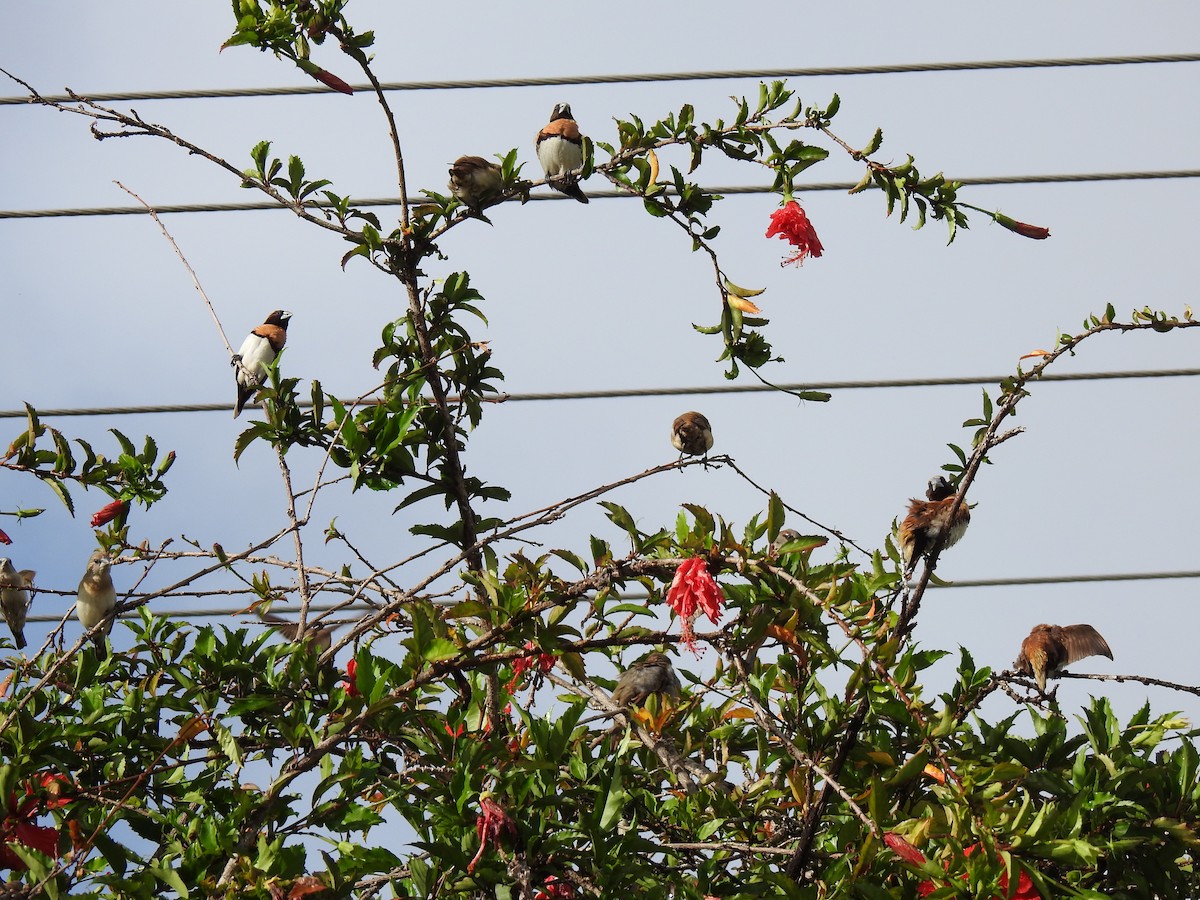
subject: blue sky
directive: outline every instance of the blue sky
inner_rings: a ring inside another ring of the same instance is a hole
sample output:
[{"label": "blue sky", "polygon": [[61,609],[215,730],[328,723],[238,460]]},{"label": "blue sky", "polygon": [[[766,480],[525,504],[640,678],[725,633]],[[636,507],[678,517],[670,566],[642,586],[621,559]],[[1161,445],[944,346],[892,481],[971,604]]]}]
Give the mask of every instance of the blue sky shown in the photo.
[{"label": "blue sky", "polygon": [[[1024,241],[977,216],[951,247],[939,222],[917,232],[885,215],[881,196],[820,192],[801,197],[827,251],[800,269],[778,267],[784,244],[763,238],[774,197],[751,194],[718,204],[723,265],[735,282],[767,289],[761,300],[781,363],[765,374],[782,382],[1001,375],[1111,301],[1122,316],[1145,305],[1178,313],[1196,298],[1195,180],[964,188],[963,200],[1051,228],[1050,241]],[[348,9],[359,28],[375,28],[378,77],[395,81],[1194,52],[1200,8],[1179,1],[1132,13],[1128,4],[967,6],[932,2],[898,17],[892,4],[748,10],[704,2],[617,17],[550,4],[429,6],[414,20],[408,6],[360,1]],[[697,407],[711,418],[719,451],[799,508],[871,547],[881,544],[894,518],[968,434],[959,425],[980,412],[978,387],[840,391],[825,405],[774,395],[512,403],[489,410],[465,457],[472,472],[512,489],[511,516],[672,459],[667,427],[678,412]],[[719,385],[718,343],[691,330],[720,314],[708,267],[671,227],[626,201],[511,204],[448,235],[434,278],[464,268],[486,297],[487,337],[511,392]],[[1195,378],[1043,384],[1020,407],[1025,434],[1001,447],[972,489],[973,524],[938,569],[945,580],[1197,569],[1197,383]],[[6,347],[1,408],[224,402],[234,395],[226,353],[182,266],[146,217],[0,220]],[[914,155],[923,172],[959,177],[1194,169],[1198,124],[1190,109],[1200,63],[1071,69],[808,78],[792,84],[807,102],[843,98],[833,130],[858,146],[883,127],[883,161]],[[166,216],[234,343],[277,306],[294,311],[285,371],[351,397],[375,384],[369,358],[384,324],[404,311],[397,289],[364,264],[338,267],[346,246],[280,212]],[[299,70],[244,47],[217,52],[232,27],[228,3],[100,6],[51,2],[21,7],[0,37],[0,64],[46,93],[310,84]],[[1193,683],[1197,580],[944,590],[927,598],[916,633],[925,647],[968,647],[979,663],[1005,668],[1034,623],[1091,621],[1108,639],[1117,657],[1076,667]],[[534,175],[533,136],[557,101],[569,100],[585,134],[613,141],[613,117],[657,118],[691,102],[702,120],[731,115],[729,97],[758,91],[746,80],[393,94],[412,187],[445,191],[447,163],[465,152],[487,156],[517,147]],[[80,117],[0,106],[0,209],[127,205],[116,179],[155,204],[256,200],[212,166],[149,138],[94,142]],[[51,424],[103,445],[109,426],[179,451],[167,501],[132,518],[135,540],[186,537],[235,549],[283,523],[280,480],[266,447],[254,447],[235,468],[231,445],[245,423],[217,413],[56,420]],[[388,143],[374,99],[367,95],[132,103],[142,115],[242,166],[262,138],[356,197],[395,193]],[[46,515],[12,529],[10,555],[45,587],[73,591],[93,543],[86,515],[108,498],[82,497],[74,520],[31,478],[0,476],[0,507],[48,506]],[[733,472],[687,470],[612,495],[648,529],[671,525],[682,502],[695,502],[740,523],[765,505]],[[1057,373],[1196,367],[1197,333],[1097,337]],[[398,497],[333,494],[313,518],[337,521],[373,558],[396,559],[422,546],[406,529],[420,517],[389,515]],[[1195,697],[1078,680],[1059,690],[1065,711],[1104,692],[1125,715],[1151,696],[1157,709],[1199,710]],[[550,545],[585,549],[589,531],[620,540],[598,511],[589,507],[542,536]],[[813,181],[857,180],[858,168],[838,153],[808,173]],[[701,171],[707,184],[756,183],[760,173],[719,164]],[[352,69],[326,47],[314,59],[354,82]],[[36,612],[64,612],[65,598],[41,595]],[[0,419],[4,443],[22,423]],[[312,541],[318,562],[342,561]]]}]

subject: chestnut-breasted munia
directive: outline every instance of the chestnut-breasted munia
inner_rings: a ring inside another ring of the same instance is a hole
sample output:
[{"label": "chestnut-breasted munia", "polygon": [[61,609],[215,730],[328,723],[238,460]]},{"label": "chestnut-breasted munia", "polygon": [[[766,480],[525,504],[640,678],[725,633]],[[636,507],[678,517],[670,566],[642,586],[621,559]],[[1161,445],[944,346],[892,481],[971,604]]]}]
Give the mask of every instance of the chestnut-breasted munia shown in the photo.
[{"label": "chestnut-breasted munia", "polygon": [[537,156],[549,182],[555,189],[583,203],[588,203],[588,199],[578,185],[578,173],[584,163],[582,137],[568,103],[561,103],[554,106],[549,123],[540,130],[536,137],[535,144]]},{"label": "chestnut-breasted munia", "polygon": [[1113,659],[1112,651],[1104,638],[1090,624],[1078,624],[1066,626],[1038,624],[1022,642],[1020,653],[1014,665],[1017,671],[1034,677],[1041,691],[1045,692],[1047,679],[1058,675],[1067,665],[1093,655],[1100,655]]},{"label": "chestnut-breasted munia", "polygon": [[926,500],[911,499],[908,513],[899,527],[899,542],[906,570],[911,571],[922,556],[926,555],[941,536],[945,535],[942,550],[952,546],[964,535],[970,520],[970,511],[965,501],[961,503],[952,521],[949,515],[956,498],[956,488],[946,479],[939,475],[930,480],[927,487]]},{"label": "chestnut-breasted munia", "polygon": [[712,448],[714,442],[710,423],[704,415],[694,410],[682,414],[674,420],[671,432],[671,443],[680,453],[693,456],[706,456],[708,450]]},{"label": "chestnut-breasted munia", "polygon": [[643,659],[631,665],[620,677],[612,694],[613,701],[621,706],[642,705],[652,694],[669,697],[672,701],[678,701],[681,691],[681,685],[677,675],[668,657],[663,652],[652,652]]},{"label": "chestnut-breasted munia", "polygon": [[32,570],[16,570],[9,558],[0,558],[0,610],[13,635],[16,647],[21,650],[26,647],[24,628],[28,609],[31,602],[31,597],[27,589],[31,586],[36,573]]},{"label": "chestnut-breasted munia", "polygon": [[235,370],[235,378],[238,392],[234,418],[238,417],[243,408],[266,379],[265,366],[273,362],[286,343],[288,322],[293,314],[284,310],[274,310],[265,321],[250,332],[231,362]]},{"label": "chestnut-breasted munia", "polygon": [[117,599],[110,572],[112,560],[103,549],[96,549],[89,558],[85,572],[79,584],[77,596],[76,613],[83,628],[88,631],[105,622],[104,627],[96,631],[93,637],[98,658],[103,659],[107,656],[106,637],[111,631],[113,622],[112,615]]},{"label": "chestnut-breasted munia", "polygon": [[487,205],[488,201],[499,197],[503,186],[502,170],[498,165],[478,156],[461,156],[449,168],[449,188],[453,196],[472,209],[478,210]]}]

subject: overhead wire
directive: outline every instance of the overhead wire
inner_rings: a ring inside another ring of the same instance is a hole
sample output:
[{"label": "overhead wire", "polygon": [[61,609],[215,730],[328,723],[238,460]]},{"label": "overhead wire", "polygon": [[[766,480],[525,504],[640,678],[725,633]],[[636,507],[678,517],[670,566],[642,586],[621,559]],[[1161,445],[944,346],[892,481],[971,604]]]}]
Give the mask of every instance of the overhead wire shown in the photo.
[{"label": "overhead wire", "polygon": [[[947,178],[967,186],[976,186],[1133,181],[1169,179],[1188,179],[1200,177],[1200,169],[1093,173],[1081,173]],[[126,206],[15,210],[0,210],[0,219],[55,218],[147,214],[145,206]],[[159,214],[288,210],[288,206],[271,201],[250,201],[237,203],[210,203],[154,205],[154,211]],[[769,186],[740,185],[705,187],[706,192],[722,195],[745,195],[774,193]],[[850,190],[858,186],[857,181],[795,184],[792,189],[795,193]],[[400,206],[402,201],[397,197],[377,197],[352,200],[353,205],[360,208]],[[637,195],[622,191],[584,191],[589,199],[642,199]],[[543,201],[574,200],[564,194],[533,194],[530,200]],[[304,202],[305,209],[322,209],[331,207],[330,202],[313,200]],[[410,206],[428,201],[422,197],[408,197],[407,202]],[[872,183],[866,190],[879,190]]]},{"label": "overhead wire", "polygon": [[[646,388],[616,388],[584,391],[524,392],[506,393],[484,398],[489,402],[506,403],[712,395],[814,390],[823,391],[993,385],[1013,376],[1008,375],[898,379],[831,381],[802,383],[718,385]],[[230,411],[229,402],[212,403],[70,408],[49,408],[37,410],[39,417],[78,417]],[[1185,377],[1200,376],[1200,369],[1163,369],[1081,373],[1043,374],[1038,379],[1038,383]],[[27,417],[25,409],[0,410],[0,419]],[[312,408],[312,400],[297,400],[298,408]],[[446,399],[452,403],[459,402],[459,397],[452,395]],[[353,400],[341,400],[348,406],[353,404]],[[370,400],[363,405],[374,405]]]},{"label": "overhead wire", "polygon": [[[959,61],[860,66],[802,67],[779,69],[716,70],[666,73],[650,73],[393,82],[380,83],[381,90],[389,92],[536,87],[748,79],[768,80],[789,78],[902,74],[974,71],[1084,67],[1199,62],[1200,53],[1092,57]],[[72,102],[82,98],[96,102],[120,102],[158,100],[179,100],[293,96],[334,93],[334,89],[318,84],[259,88],[219,88],[184,90],[110,92],[43,95],[44,99],[54,102]],[[0,106],[28,104],[27,96],[0,97]],[[373,92],[373,85],[363,83],[350,86],[356,92]]]}]

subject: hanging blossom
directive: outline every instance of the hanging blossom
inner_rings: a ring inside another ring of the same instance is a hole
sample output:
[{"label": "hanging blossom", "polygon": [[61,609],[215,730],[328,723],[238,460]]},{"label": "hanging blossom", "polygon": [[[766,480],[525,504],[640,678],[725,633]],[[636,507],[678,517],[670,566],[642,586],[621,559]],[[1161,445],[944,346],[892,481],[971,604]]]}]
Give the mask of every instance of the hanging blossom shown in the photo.
[{"label": "hanging blossom", "polygon": [[[536,667],[542,673],[548,672],[553,666],[555,661],[555,655],[547,653],[534,653],[533,655],[516,658],[512,662],[513,676],[506,688],[507,693],[512,693],[526,672]],[[536,650],[536,645],[531,641],[525,641],[525,649],[531,651]]]},{"label": "hanging blossom", "polygon": [[[999,896],[1013,900],[1042,900],[1040,893],[1036,890],[1031,879],[1027,873],[1021,870],[1018,874],[1018,883],[1015,891],[1010,895],[1008,890],[1009,880],[1006,872],[1001,872],[996,885],[1003,893]],[[923,865],[927,860],[924,854],[900,835],[889,832],[884,835],[884,842],[890,849],[907,862],[915,866]],[[925,897],[935,892],[942,886],[928,879],[918,884],[917,893],[918,897]],[[977,843],[964,849],[964,856],[970,856],[983,846]],[[965,872],[961,877],[965,880],[968,876]],[[948,869],[949,860],[945,864]]]},{"label": "hanging blossom", "polygon": [[480,846],[475,856],[470,862],[467,870],[468,874],[473,873],[475,867],[483,855],[489,843],[499,847],[501,838],[506,836],[510,839],[517,837],[516,824],[501,806],[491,799],[490,794],[483,794],[480,800],[481,811],[477,819],[476,826],[480,842]]},{"label": "hanging blossom", "polygon": [[694,621],[702,610],[714,625],[720,621],[725,598],[719,586],[708,570],[706,560],[701,557],[693,557],[680,563],[667,594],[666,603],[675,611],[681,622],[681,641],[694,654],[698,654],[695,642]]},{"label": "hanging blossom", "polygon": [[347,663],[346,670],[347,680],[340,683],[340,685],[350,697],[356,697],[360,696],[360,692],[357,686],[356,673],[357,675],[357,660],[352,658]]},{"label": "hanging blossom", "polygon": [[12,542],[11,538],[2,530],[0,530],[0,544],[6,545],[10,545]]},{"label": "hanging blossom", "polygon": [[1048,228],[1018,221],[999,213],[992,213],[993,220],[1005,228],[1024,237],[1036,240],[1044,240],[1051,236]]},{"label": "hanging blossom", "polygon": [[[64,792],[63,785],[68,782],[64,776],[53,773],[43,773],[26,784],[26,796],[18,801],[16,794],[10,794],[8,815],[0,822],[0,867],[18,871],[27,870],[27,865],[7,844],[17,843],[51,857],[59,856],[59,828],[35,824],[40,813],[67,806],[74,798]],[[35,786],[48,794],[48,798],[34,795]]]},{"label": "hanging blossom", "polygon": [[801,265],[808,256],[817,258],[823,255],[823,247],[812,225],[804,211],[797,202],[788,198],[782,207],[772,213],[769,227],[765,234],[767,238],[778,236],[787,241],[795,248],[791,256],[785,259],[780,265],[796,264]]},{"label": "hanging blossom", "polygon": [[548,875],[545,879],[542,886],[534,896],[534,900],[554,900],[556,898],[576,897],[576,890],[571,884],[559,879],[554,875]]},{"label": "hanging blossom", "polygon": [[115,500],[105,506],[95,513],[91,519],[91,527],[95,528],[99,528],[121,515],[127,513],[129,506],[129,501]]}]

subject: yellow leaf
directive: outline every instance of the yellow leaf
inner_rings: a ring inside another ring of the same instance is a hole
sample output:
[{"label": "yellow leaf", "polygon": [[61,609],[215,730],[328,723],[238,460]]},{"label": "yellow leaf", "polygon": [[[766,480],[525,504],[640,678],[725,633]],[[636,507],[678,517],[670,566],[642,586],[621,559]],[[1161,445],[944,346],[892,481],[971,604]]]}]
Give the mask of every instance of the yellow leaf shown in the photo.
[{"label": "yellow leaf", "polygon": [[725,712],[722,716],[722,721],[726,721],[732,719],[754,719],[754,713],[749,709],[742,707],[735,707]]},{"label": "yellow leaf", "polygon": [[868,751],[866,755],[873,761],[885,766],[894,766],[895,762],[893,757],[885,751]]},{"label": "yellow leaf", "polygon": [[657,156],[654,150],[648,150],[647,159],[649,164],[650,170],[649,184],[654,184],[657,180],[659,172],[659,165]]},{"label": "yellow leaf", "polygon": [[757,314],[761,312],[760,308],[755,305],[752,301],[732,295],[728,297],[728,305],[745,313],[753,314]]},{"label": "yellow leaf", "polygon": [[1037,349],[1021,356],[1020,359],[1024,359],[1031,358],[1049,356],[1049,352],[1042,349]]},{"label": "yellow leaf", "polygon": [[186,722],[181,729],[177,739],[180,742],[186,742],[197,736],[208,729],[207,717],[204,715],[197,715]]},{"label": "yellow leaf", "polygon": [[932,763],[928,763],[924,768],[923,771],[925,775],[938,782],[944,784],[946,780],[946,775],[940,768]]}]

